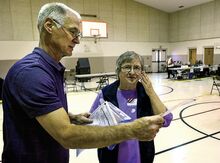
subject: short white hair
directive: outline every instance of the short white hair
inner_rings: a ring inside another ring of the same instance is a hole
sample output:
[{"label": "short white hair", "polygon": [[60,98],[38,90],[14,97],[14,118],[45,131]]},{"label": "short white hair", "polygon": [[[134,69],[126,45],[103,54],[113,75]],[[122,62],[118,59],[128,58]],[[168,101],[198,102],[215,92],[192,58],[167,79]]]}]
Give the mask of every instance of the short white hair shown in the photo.
[{"label": "short white hair", "polygon": [[79,13],[62,3],[58,3],[57,2],[53,3],[48,3],[42,6],[39,12],[38,16],[37,25],[39,32],[41,32],[43,27],[43,25],[45,21],[47,18],[54,19],[60,23],[62,25],[64,24],[64,20],[68,12],[73,14],[76,15],[77,18],[81,19],[81,17]]}]

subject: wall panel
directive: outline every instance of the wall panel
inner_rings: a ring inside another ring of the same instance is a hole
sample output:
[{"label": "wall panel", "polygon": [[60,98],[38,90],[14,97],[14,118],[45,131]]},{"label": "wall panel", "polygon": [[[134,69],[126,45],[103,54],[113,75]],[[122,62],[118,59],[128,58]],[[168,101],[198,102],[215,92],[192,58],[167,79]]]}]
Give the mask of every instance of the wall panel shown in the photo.
[{"label": "wall panel", "polygon": [[214,7],[215,3],[213,2],[209,3],[206,4],[202,5],[201,6],[201,38],[207,38],[214,37],[215,32],[214,29]]},{"label": "wall panel", "polygon": [[126,41],[126,30],[127,32],[126,27],[126,0],[113,0],[113,30],[114,28],[113,36],[115,41]]},{"label": "wall panel", "polygon": [[30,0],[10,0],[11,12],[14,35],[14,40],[34,40],[33,37],[33,31],[32,24],[31,9]]},{"label": "wall panel", "polygon": [[67,0],[67,5],[81,14],[84,14],[84,0]]},{"label": "wall panel", "polygon": [[84,14],[99,15],[99,0],[84,0]]},{"label": "wall panel", "polygon": [[39,41],[39,32],[37,28],[37,20],[38,14],[40,9],[44,4],[49,2],[49,0],[39,0],[37,1],[30,1],[31,5],[31,14],[33,34],[33,40],[37,41],[38,39]]},{"label": "wall panel", "polygon": [[213,1],[215,2],[214,11],[214,25],[213,23],[214,29],[214,33],[215,31],[214,35],[216,38],[216,36],[220,37],[220,29],[219,31],[220,27],[220,0],[216,0],[218,1]]},{"label": "wall panel", "polygon": [[169,41],[172,42],[178,41],[178,36],[179,30],[178,26],[179,18],[178,13],[173,13],[169,15]]},{"label": "wall panel", "polygon": [[159,18],[159,41],[162,42],[167,42],[168,40],[168,34],[169,30],[168,29],[168,25],[169,17],[167,13],[161,12],[160,11]]},{"label": "wall panel", "polygon": [[11,16],[10,5],[9,0],[1,0],[0,3],[0,31],[4,31],[5,32],[1,32],[0,36],[0,40],[13,40],[13,26]]},{"label": "wall panel", "polygon": [[200,7],[202,6],[197,6],[189,9],[189,16],[188,14],[189,21],[188,19],[189,25],[188,24],[189,29],[188,38],[189,40],[200,39],[201,37],[201,16]]},{"label": "wall panel", "polygon": [[149,39],[149,23],[148,10],[149,8],[147,6],[139,4],[138,6],[138,10],[137,14],[138,18],[137,17],[138,21],[138,30],[137,28],[138,33],[138,37],[139,39],[137,40],[142,41],[148,41]]},{"label": "wall panel", "polygon": [[159,19],[160,14],[159,14],[158,10],[151,8],[149,8],[149,19],[150,17],[149,22],[149,40],[155,42],[155,41],[159,41],[159,39],[160,33],[159,35],[160,30]]},{"label": "wall panel", "polygon": [[137,17],[138,18],[137,14],[138,8],[137,2],[131,1],[132,0],[127,0],[127,9],[126,14],[127,20],[126,18],[127,25],[126,23],[127,29],[127,41],[139,41],[138,38],[138,21]]},{"label": "wall panel", "polygon": [[192,27],[189,27],[193,25],[191,23],[190,25],[189,18],[189,10],[187,9],[185,10],[183,10],[178,13],[178,40],[188,40],[189,29]]}]

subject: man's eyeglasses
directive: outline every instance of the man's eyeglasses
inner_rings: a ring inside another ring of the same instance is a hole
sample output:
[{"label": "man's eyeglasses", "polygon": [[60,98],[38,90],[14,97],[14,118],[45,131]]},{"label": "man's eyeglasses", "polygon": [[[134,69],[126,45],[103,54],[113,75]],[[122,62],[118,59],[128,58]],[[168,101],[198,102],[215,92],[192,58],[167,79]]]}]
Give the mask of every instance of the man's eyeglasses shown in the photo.
[{"label": "man's eyeglasses", "polygon": [[122,67],[121,68],[122,72],[128,73],[132,71],[132,69],[134,73],[140,73],[142,69],[140,66],[136,66],[126,65]]},{"label": "man's eyeglasses", "polygon": [[64,28],[65,29],[64,32],[66,33],[67,30],[69,33],[73,38],[73,39],[77,38],[80,39],[81,37],[81,32],[77,31],[79,30],[74,29],[70,29],[64,26],[57,21],[58,20],[52,19],[54,21],[58,28],[61,27],[63,29]]}]

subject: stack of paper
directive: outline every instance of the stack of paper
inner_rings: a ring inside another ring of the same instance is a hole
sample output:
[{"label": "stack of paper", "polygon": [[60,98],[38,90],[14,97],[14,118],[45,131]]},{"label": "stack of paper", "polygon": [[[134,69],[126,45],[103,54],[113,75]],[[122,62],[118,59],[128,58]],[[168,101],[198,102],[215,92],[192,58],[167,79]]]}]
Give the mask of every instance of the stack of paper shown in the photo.
[{"label": "stack of paper", "polygon": [[89,124],[90,125],[106,126],[110,126],[120,124],[118,123],[125,122],[131,120],[131,118],[126,114],[111,103],[106,101],[100,105],[91,115],[89,118],[93,120],[93,123]]},{"label": "stack of paper", "polygon": [[[93,123],[87,125],[100,126],[111,126],[116,125],[120,123],[129,121],[132,119],[129,116],[115,106],[110,102],[104,101],[90,116],[89,118],[93,120]],[[82,149],[77,149],[77,156],[84,150]],[[110,147],[109,145],[109,149],[113,149],[115,145],[111,145]]]}]

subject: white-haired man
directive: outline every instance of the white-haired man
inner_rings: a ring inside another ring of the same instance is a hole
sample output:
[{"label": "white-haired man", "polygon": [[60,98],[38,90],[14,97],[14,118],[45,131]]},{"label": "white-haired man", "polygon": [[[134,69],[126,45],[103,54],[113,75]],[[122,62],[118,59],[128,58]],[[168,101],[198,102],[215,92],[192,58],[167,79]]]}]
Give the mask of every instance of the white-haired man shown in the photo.
[{"label": "white-haired man", "polygon": [[[81,124],[89,123],[93,120],[88,119],[89,113],[77,115],[72,115],[68,113],[67,102],[66,95],[64,91],[63,81],[64,67],[59,61],[66,56],[71,56],[75,45],[79,44],[81,19],[78,13],[65,5],[61,3],[48,3],[43,6],[40,11],[38,17],[38,28],[40,36],[39,47],[34,48],[33,52],[23,58],[13,65],[6,76],[3,88],[3,109],[4,113],[3,122],[3,131],[4,147],[2,155],[2,163],[69,163],[69,148],[87,148],[102,147],[117,143],[127,139],[152,140],[155,136],[163,122],[163,118],[160,116],[145,117],[136,121],[116,126],[104,127],[94,126],[78,125]],[[77,122],[75,124],[70,122]]]}]

